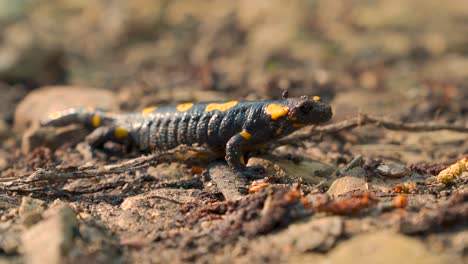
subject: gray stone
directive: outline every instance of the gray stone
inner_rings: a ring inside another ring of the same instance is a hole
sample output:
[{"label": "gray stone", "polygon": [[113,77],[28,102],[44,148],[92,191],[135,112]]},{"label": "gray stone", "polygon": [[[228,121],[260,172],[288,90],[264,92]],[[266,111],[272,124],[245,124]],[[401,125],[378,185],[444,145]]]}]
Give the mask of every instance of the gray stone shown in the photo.
[{"label": "gray stone", "polygon": [[250,158],[248,162],[247,166],[260,166],[264,167],[268,175],[287,176],[293,178],[302,178],[306,183],[313,184],[317,184],[335,177],[337,169],[321,162],[309,159],[304,159],[297,163],[290,160],[282,159],[278,159],[277,157],[270,155],[262,155],[264,156]]},{"label": "gray stone", "polygon": [[287,175],[293,178],[301,178],[307,183],[312,184],[316,184],[320,183],[324,181],[329,181],[334,178],[337,170],[338,169],[333,167],[315,160],[308,159],[304,159],[298,163],[294,163],[293,161],[285,160],[278,161],[278,165],[283,168]]},{"label": "gray stone", "polygon": [[402,164],[388,163],[390,164],[382,164],[377,167],[376,170],[377,173],[383,176],[389,177],[398,178],[406,176],[410,174],[410,170],[407,168]]},{"label": "gray stone", "polygon": [[321,263],[379,263],[383,264],[406,263],[418,264],[437,263],[450,263],[451,259],[449,256],[428,251],[425,245],[420,241],[416,239],[398,234],[390,231],[381,231],[379,232],[357,236],[347,241],[343,242],[330,252],[327,259]]},{"label": "gray stone", "polygon": [[240,200],[243,196],[241,191],[246,184],[245,179],[240,177],[233,172],[226,164],[217,162],[210,165],[209,170],[210,177],[217,187],[227,200]]},{"label": "gray stone", "polygon": [[76,217],[73,211],[68,205],[58,204],[47,210],[44,214],[45,219],[32,227],[23,233],[22,238],[25,256],[27,263],[63,263],[66,256],[73,245],[73,236],[74,230],[78,227]]},{"label": "gray stone", "polygon": [[46,118],[50,113],[72,107],[86,107],[91,106],[96,108],[100,108],[108,110],[118,110],[118,102],[116,97],[112,92],[100,89],[94,88],[75,86],[50,86],[37,89],[27,95],[18,105],[15,112],[15,116],[14,129],[19,132],[23,131],[32,125],[37,125],[42,120]]},{"label": "gray stone", "polygon": [[42,218],[42,214],[45,210],[45,202],[41,201],[42,200],[35,199],[28,197],[23,197],[19,209],[19,214],[22,224],[28,227],[39,222]]},{"label": "gray stone", "polygon": [[320,252],[326,252],[334,245],[337,239],[343,233],[343,222],[341,218],[337,217],[331,217],[329,218],[324,218],[311,221],[305,224],[292,225],[278,238],[284,244],[294,245],[300,253],[315,251]]},{"label": "gray stone", "polygon": [[[335,245],[336,241],[341,237],[344,231],[344,221],[339,217],[324,217],[326,218],[312,219],[308,221],[292,224],[287,228],[271,234],[257,238],[253,242],[249,244],[251,248],[249,251],[254,253],[250,256],[249,261],[260,259],[277,259],[279,263],[283,263],[287,260],[293,261],[290,263],[295,263],[299,261],[299,257],[306,257],[311,260],[319,261],[324,258],[316,258],[318,256],[310,253],[326,252]],[[244,263],[248,261],[238,261],[238,263]],[[252,261],[255,263],[259,261]]]}]

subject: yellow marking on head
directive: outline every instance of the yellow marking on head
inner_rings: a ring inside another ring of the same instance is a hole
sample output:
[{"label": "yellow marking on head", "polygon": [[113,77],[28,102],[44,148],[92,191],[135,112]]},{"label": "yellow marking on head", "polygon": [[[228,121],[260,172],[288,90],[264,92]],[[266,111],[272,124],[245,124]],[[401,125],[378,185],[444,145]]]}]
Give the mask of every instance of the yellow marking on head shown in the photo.
[{"label": "yellow marking on head", "polygon": [[180,104],[177,106],[177,110],[181,112],[184,112],[188,110],[193,107],[194,104],[192,103],[183,103],[185,104]]},{"label": "yellow marking on head", "polygon": [[156,107],[148,107],[144,109],[143,109],[141,113],[144,117],[147,116],[155,110],[158,108]]},{"label": "yellow marking on head", "polygon": [[294,116],[290,118],[290,120],[295,121],[298,119],[296,118],[298,117]]},{"label": "yellow marking on head", "polygon": [[62,112],[58,111],[56,112],[54,112],[49,115],[49,119],[57,119],[61,117],[62,116]]},{"label": "yellow marking on head", "polygon": [[276,130],[275,134],[276,132],[276,135],[281,135],[282,134],[282,130],[281,129],[277,129],[279,130]]},{"label": "yellow marking on head", "polygon": [[126,128],[117,127],[114,131],[114,136],[117,138],[123,138],[127,136],[128,134],[128,130],[124,129]]},{"label": "yellow marking on head", "polygon": [[245,165],[245,161],[243,156],[240,157],[240,162]]},{"label": "yellow marking on head", "polygon": [[300,128],[306,126],[307,126],[307,124],[299,123],[294,123],[293,126],[293,128]]},{"label": "yellow marking on head", "polygon": [[312,100],[313,98],[313,101],[319,101],[322,99],[318,96],[313,96]]},{"label": "yellow marking on head", "polygon": [[231,102],[221,103],[212,103],[207,105],[205,109],[206,112],[215,111],[213,110],[218,110],[222,112],[223,112],[237,105],[238,103],[238,101],[229,101]]},{"label": "yellow marking on head", "polygon": [[93,126],[96,127],[100,126],[101,122],[101,118],[97,115],[94,115],[92,119]]},{"label": "yellow marking on head", "polygon": [[252,135],[248,132],[245,130],[244,130],[240,132],[240,134],[244,139],[249,140],[250,140],[250,139]]},{"label": "yellow marking on head", "polygon": [[275,104],[269,104],[266,108],[266,113],[271,116],[272,121],[273,120],[276,120],[288,114],[290,109],[286,106]]}]

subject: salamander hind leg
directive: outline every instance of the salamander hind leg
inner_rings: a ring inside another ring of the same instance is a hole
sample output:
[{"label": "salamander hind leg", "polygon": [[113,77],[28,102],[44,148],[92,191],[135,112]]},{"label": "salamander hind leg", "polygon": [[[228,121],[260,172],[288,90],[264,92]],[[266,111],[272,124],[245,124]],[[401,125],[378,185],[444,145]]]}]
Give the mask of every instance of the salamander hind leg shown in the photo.
[{"label": "salamander hind leg", "polygon": [[227,142],[226,147],[226,160],[230,168],[237,174],[243,177],[252,179],[256,179],[263,178],[261,174],[265,171],[263,167],[260,166],[246,167],[245,163],[244,154],[242,150],[249,142],[251,135],[245,130],[235,135]]},{"label": "salamander hind leg", "polygon": [[116,143],[121,144],[129,148],[133,143],[129,134],[129,130],[123,127],[109,126],[103,126],[97,128],[91,133],[85,139],[88,144],[93,148],[100,148],[100,149],[104,148],[104,144],[107,142],[112,142]]}]

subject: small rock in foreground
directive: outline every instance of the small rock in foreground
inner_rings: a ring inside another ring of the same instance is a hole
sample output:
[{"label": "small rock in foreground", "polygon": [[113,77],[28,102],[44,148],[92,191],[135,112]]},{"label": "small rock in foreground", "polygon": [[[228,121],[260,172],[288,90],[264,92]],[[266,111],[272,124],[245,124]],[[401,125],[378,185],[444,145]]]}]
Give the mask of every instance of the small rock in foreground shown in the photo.
[{"label": "small rock in foreground", "polygon": [[402,164],[397,164],[391,163],[389,164],[382,164],[377,167],[376,170],[377,173],[383,176],[396,178],[400,178],[409,175],[411,171],[404,165]]},{"label": "small rock in foreground", "polygon": [[376,233],[361,235],[353,238],[340,244],[333,250],[329,254],[329,259],[322,263],[374,263],[389,264],[400,263],[425,264],[448,263],[452,259],[448,256],[438,254],[428,251],[425,245],[419,240],[388,231],[383,231]]},{"label": "small rock in foreground", "polygon": [[64,262],[64,258],[73,245],[74,230],[78,227],[76,217],[72,209],[68,206],[59,204],[51,208],[44,213],[46,219],[33,226],[23,234],[22,238],[26,260],[27,263],[47,263],[51,264]]},{"label": "small rock in foreground", "polygon": [[19,214],[22,224],[28,227],[39,222],[42,218],[42,214],[45,210],[45,202],[41,201],[42,200],[35,199],[28,197],[23,197],[19,209]]},{"label": "small rock in foreground", "polygon": [[367,190],[366,186],[366,182],[364,178],[358,175],[364,175],[364,170],[359,167],[356,168],[354,168],[347,172],[347,175],[339,178],[334,181],[331,185],[327,192],[330,196],[337,196],[353,191],[363,191]]}]

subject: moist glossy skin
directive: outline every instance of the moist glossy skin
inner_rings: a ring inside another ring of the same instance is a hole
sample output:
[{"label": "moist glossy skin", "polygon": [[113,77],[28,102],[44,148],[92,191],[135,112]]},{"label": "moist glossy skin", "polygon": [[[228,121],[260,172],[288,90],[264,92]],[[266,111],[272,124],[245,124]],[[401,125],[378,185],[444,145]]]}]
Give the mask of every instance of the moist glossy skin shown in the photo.
[{"label": "moist glossy skin", "polygon": [[215,151],[225,151],[225,157],[228,164],[233,171],[247,177],[252,177],[256,174],[247,168],[244,161],[244,151],[283,137],[304,126],[326,122],[332,117],[331,107],[323,102],[317,97],[310,98],[303,96],[299,98],[287,98],[275,101],[250,101],[240,102],[236,101],[192,104],[187,103],[172,107],[149,107],[138,113],[118,114],[92,109],[78,109],[74,108],[63,111],[52,113],[42,125],[47,126],[62,126],[74,123],[82,123],[95,129],[86,139],[89,144],[94,147],[101,147],[106,141],[112,141],[135,147],[141,151],[166,150],[174,148],[181,144],[192,145],[197,144],[206,146]]}]

